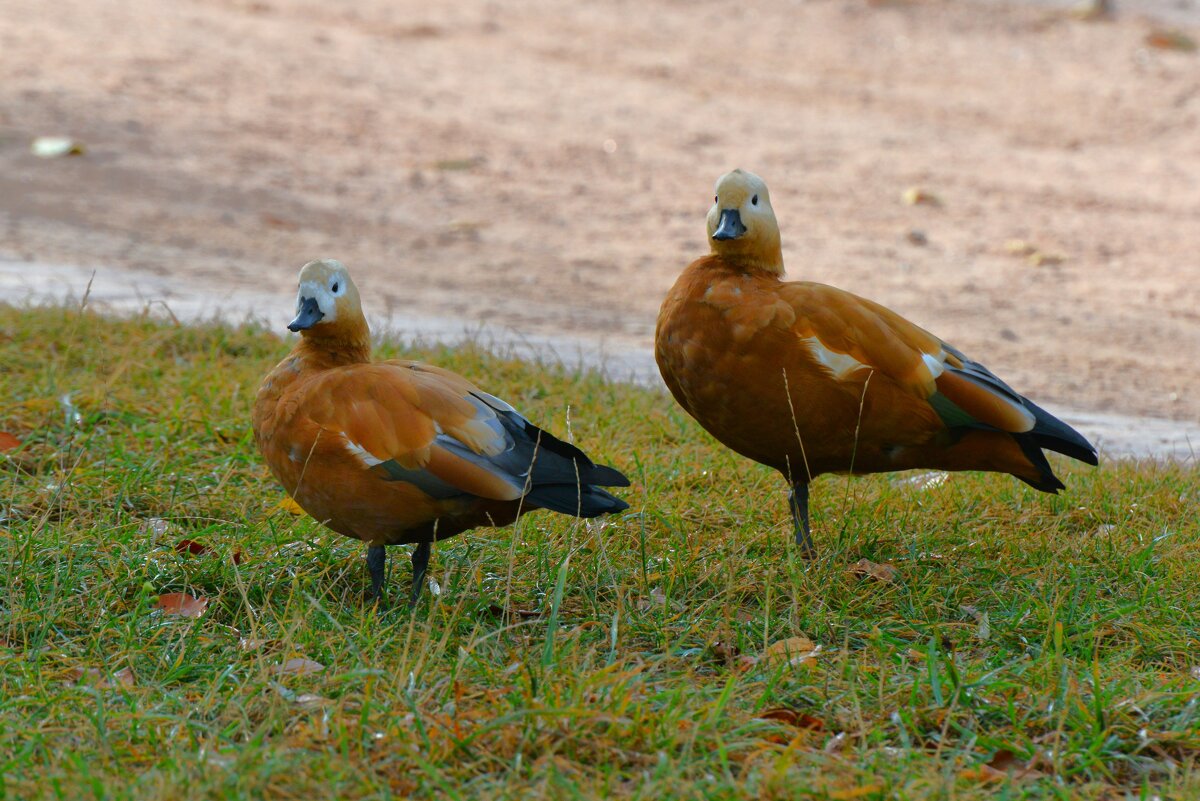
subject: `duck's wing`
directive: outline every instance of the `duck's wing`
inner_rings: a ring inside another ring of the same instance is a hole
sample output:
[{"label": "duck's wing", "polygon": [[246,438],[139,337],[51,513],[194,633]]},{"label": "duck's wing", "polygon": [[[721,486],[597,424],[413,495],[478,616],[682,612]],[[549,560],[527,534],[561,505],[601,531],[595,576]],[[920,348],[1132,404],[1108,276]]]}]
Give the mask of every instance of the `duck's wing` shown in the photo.
[{"label": "duck's wing", "polygon": [[1018,434],[1030,433],[1039,445],[1096,464],[1096,450],[1081,435],[1012,389],[983,365],[885,307],[842,290],[820,284],[800,282],[782,285],[779,296],[791,307],[795,315],[791,328],[811,354],[834,378],[862,380],[864,371],[873,371],[887,377],[929,404],[949,428],[984,428]]},{"label": "duck's wing", "polygon": [[505,457],[514,444],[490,406],[471,399],[469,382],[435,379],[402,365],[381,363],[349,366],[323,373],[306,388],[305,405],[308,416],[322,428],[322,436],[340,438],[342,447],[366,470],[372,470],[382,481],[406,481],[434,498],[470,495],[496,500],[516,500],[525,493],[526,480],[518,466]]},{"label": "duck's wing", "polygon": [[411,380],[434,396],[447,392],[470,404],[476,411],[475,421],[485,420],[491,430],[504,436],[504,451],[489,457],[491,461],[526,479],[531,499],[546,507],[574,514],[580,510],[574,500],[568,509],[559,509],[554,499],[555,487],[569,487],[578,496],[577,488],[584,485],[627,487],[631,484],[624,475],[611,467],[596,464],[579,448],[561,440],[534,425],[511,405],[502,399],[484,391],[455,373],[436,366],[414,361],[396,361],[387,363],[410,371]]},{"label": "duck's wing", "polygon": [[554,509],[554,492],[537,490],[545,484],[575,487],[576,503],[566,512],[577,513],[580,484],[629,485],[624,476],[610,468],[595,465],[580,450],[536,428],[504,401],[487,393],[452,372],[418,362],[394,361],[347,367],[327,373],[310,391],[310,397],[321,397],[320,413],[311,415],[326,431],[345,440],[344,448],[383,480],[408,482],[436,499],[468,494],[495,500],[515,500],[528,494],[532,503]]}]

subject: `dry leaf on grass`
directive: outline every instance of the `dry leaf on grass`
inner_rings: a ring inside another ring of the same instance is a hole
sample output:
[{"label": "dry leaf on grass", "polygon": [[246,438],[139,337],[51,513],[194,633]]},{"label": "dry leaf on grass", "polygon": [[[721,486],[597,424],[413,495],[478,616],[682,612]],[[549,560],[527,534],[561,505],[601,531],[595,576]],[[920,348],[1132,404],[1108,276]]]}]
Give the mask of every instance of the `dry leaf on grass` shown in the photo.
[{"label": "dry leaf on grass", "polygon": [[710,646],[710,654],[717,660],[731,667],[742,654],[741,649],[734,643],[723,640],[714,641]]},{"label": "dry leaf on grass", "polygon": [[208,598],[198,598],[186,593],[167,593],[159,596],[154,606],[165,614],[190,618],[198,618],[203,615],[209,602]]},{"label": "dry leaf on grass", "polygon": [[[174,547],[175,551],[181,554],[189,554],[198,556],[212,553],[211,549],[205,544],[199,541],[188,539],[182,539]],[[243,554],[241,550],[235,550],[230,557],[234,564],[241,564],[243,560]]]},{"label": "dry leaf on grass", "polygon": [[712,643],[709,647],[708,654],[713,660],[725,665],[726,667],[740,671],[744,671],[754,666],[759,661],[756,657],[742,653],[741,649],[734,643],[727,640],[720,640]]},{"label": "dry leaf on grass", "polygon": [[273,672],[279,674],[302,675],[307,675],[324,671],[325,667],[323,664],[307,658],[292,658],[272,668]]},{"label": "dry leaf on grass", "polygon": [[306,514],[302,507],[292,498],[288,496],[278,503],[278,508],[298,516]]},{"label": "dry leaf on grass", "polygon": [[240,650],[247,652],[257,650],[268,644],[271,641],[267,639],[251,638],[239,638],[238,646]]},{"label": "dry leaf on grass", "polygon": [[762,663],[796,665],[815,662],[814,657],[819,650],[819,646],[803,635],[793,637],[773,643],[766,648],[758,660]]},{"label": "dry leaf on grass", "polygon": [[144,521],[143,528],[146,532],[157,536],[161,536],[165,534],[170,527],[170,523],[164,519],[156,517],[152,517]]},{"label": "dry leaf on grass", "polygon": [[0,452],[4,452],[17,449],[22,445],[21,440],[9,432],[4,431],[0,431]]},{"label": "dry leaf on grass", "polygon": [[650,589],[649,598],[642,598],[638,603],[639,611],[645,612],[651,609],[665,607],[667,603],[666,595],[659,585]]},{"label": "dry leaf on grass", "polygon": [[864,558],[859,560],[849,568],[849,572],[858,578],[869,579],[885,583],[896,584],[900,583],[901,578],[898,569],[889,563],[876,563]]},{"label": "dry leaf on grass", "polygon": [[273,681],[269,683],[276,693],[291,703],[306,709],[318,707],[331,702],[332,700],[315,694],[303,693],[296,693]]},{"label": "dry leaf on grass", "polygon": [[174,547],[175,551],[182,554],[187,553],[194,555],[202,555],[209,551],[207,546],[200,542],[189,539],[182,539]]},{"label": "dry leaf on grass", "polygon": [[292,699],[293,703],[303,708],[314,708],[331,702],[330,699],[314,694],[301,694]]},{"label": "dry leaf on grass", "polygon": [[758,715],[759,719],[774,720],[797,728],[815,731],[823,731],[825,727],[824,721],[807,713],[803,713],[787,707],[779,707],[766,710]]},{"label": "dry leaf on grass", "polygon": [[491,603],[480,611],[481,615],[504,620],[518,619],[536,619],[541,617],[542,613],[537,610],[517,609],[507,610],[495,603]]},{"label": "dry leaf on grass", "polygon": [[134,675],[129,667],[111,673],[111,676],[99,668],[75,668],[72,672],[77,684],[89,684],[98,688],[107,689],[117,687],[124,687],[129,688],[134,687],[136,683]]},{"label": "dry leaf on grass", "polygon": [[963,771],[959,774],[962,779],[980,782],[986,782],[1003,780],[1011,776],[1017,779],[1039,778],[1046,775],[1017,758],[1013,752],[1006,749],[1001,749],[995,753],[989,761]]}]

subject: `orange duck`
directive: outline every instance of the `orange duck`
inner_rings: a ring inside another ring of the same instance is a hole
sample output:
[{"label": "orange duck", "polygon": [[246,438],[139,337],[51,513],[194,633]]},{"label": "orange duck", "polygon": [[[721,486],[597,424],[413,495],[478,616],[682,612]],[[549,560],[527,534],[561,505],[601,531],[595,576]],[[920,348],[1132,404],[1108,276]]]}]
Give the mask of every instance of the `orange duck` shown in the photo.
[{"label": "orange duck", "polygon": [[921,468],[1005,472],[1046,493],[1064,489],[1042,451],[1047,448],[1095,466],[1097,451],[1083,436],[1010,388],[981,364],[885,307],[818,282],[785,282],[779,230],[765,183],[755,174],[737,170],[720,177],[706,223],[712,252],[688,265],[662,304],[656,331],[656,362],[673,396],[711,435],[739,453],[780,471],[793,487],[789,499],[797,543],[808,556],[814,553],[808,517],[808,484],[815,476],[830,472],[860,474]]},{"label": "orange duck", "polygon": [[448,370],[410,360],[371,361],[369,333],[357,290],[344,265],[332,259],[306,263],[299,274],[298,314],[287,328],[302,335],[290,354],[268,374],[258,393],[252,415],[256,441],[275,478],[307,513],[334,531],[366,542],[372,597],[382,600],[387,544],[414,544],[412,604],[419,598],[432,543],[481,525],[502,526],[539,507],[583,518],[627,509],[628,505],[600,487],[630,485],[620,471],[594,464],[582,451],[533,426],[511,406]]}]

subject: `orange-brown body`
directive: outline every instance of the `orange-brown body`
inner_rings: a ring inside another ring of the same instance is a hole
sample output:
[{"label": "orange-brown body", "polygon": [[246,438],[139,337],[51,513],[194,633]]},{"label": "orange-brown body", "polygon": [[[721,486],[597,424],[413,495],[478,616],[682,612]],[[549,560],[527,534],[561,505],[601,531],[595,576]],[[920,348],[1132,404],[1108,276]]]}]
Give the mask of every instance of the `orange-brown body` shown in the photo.
[{"label": "orange-brown body", "polygon": [[[656,358],[666,384],[678,402],[715,437],[732,449],[800,481],[831,472],[869,473],[919,468],[1010,472],[1037,484],[1041,473],[1012,437],[1006,432],[973,430],[954,435],[927,400],[929,379],[919,353],[938,354],[942,342],[883,307],[833,287],[809,282],[784,282],[773,272],[745,268],[713,254],[693,262],[678,279],[662,306],[656,334]],[[802,341],[811,337],[865,365],[840,378],[833,377]],[[952,374],[944,372],[931,384],[954,395]],[[1000,424],[1007,409],[999,407],[992,411]]]},{"label": "orange-brown body", "polygon": [[627,504],[603,490],[602,486],[628,486],[628,480],[614,469],[594,464],[582,451],[533,426],[511,406],[448,370],[408,360],[371,362],[369,333],[355,286],[343,264],[333,259],[306,263],[300,274],[297,316],[288,327],[302,334],[293,351],[264,378],[253,409],[255,439],[272,473],[304,511],[338,533],[367,542],[373,594],[380,596],[385,572],[385,545],[415,543],[413,603],[417,599],[432,543],[479,525],[505,526],[526,511],[543,508],[584,518],[626,509]]},{"label": "orange-brown body", "polygon": [[808,483],[823,472],[868,473],[921,468],[1007,472],[1043,491],[1055,492],[1063,487],[1041,451],[1045,447],[1095,465],[1096,451],[1080,434],[1015,392],[978,362],[879,304],[824,284],[785,281],[780,234],[765,183],[757,176],[737,169],[719,179],[707,222],[712,253],[689,264],[662,304],[656,332],[656,362],[673,396],[708,432],[735,451],[781,471],[793,487],[792,506],[798,544],[811,551],[807,509]]},{"label": "orange-brown body", "polygon": [[[531,502],[466,495],[438,500],[408,482],[382,480],[377,470],[370,470],[346,447],[347,437],[370,453],[428,454],[438,426],[447,429],[467,421],[469,413],[454,402],[476,388],[455,375],[421,363],[398,360],[376,363],[348,362],[303,340],[265,379],[255,403],[254,418],[258,445],[273,475],[304,510],[336,532],[374,545],[405,544],[434,539],[445,539],[479,525],[503,526],[514,521],[519,513],[538,508]],[[511,495],[511,488],[488,475],[465,475],[460,482],[480,491]],[[354,397],[371,397],[386,403],[387,422],[370,406],[354,403]],[[446,458],[446,474],[466,469]]]}]

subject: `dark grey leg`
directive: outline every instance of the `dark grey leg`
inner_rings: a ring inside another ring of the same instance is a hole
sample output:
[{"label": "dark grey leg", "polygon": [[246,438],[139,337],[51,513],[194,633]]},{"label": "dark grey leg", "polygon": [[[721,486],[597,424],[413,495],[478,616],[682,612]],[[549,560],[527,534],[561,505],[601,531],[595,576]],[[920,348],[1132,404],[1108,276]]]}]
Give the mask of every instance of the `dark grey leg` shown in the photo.
[{"label": "dark grey leg", "polygon": [[789,506],[793,517],[795,530],[795,541],[801,550],[801,555],[806,558],[813,558],[816,554],[809,523],[808,504],[808,483],[796,483],[789,494]]},{"label": "dark grey leg", "polygon": [[367,564],[371,582],[370,599],[381,604],[384,600],[384,594],[383,590],[386,573],[386,554],[385,545],[368,546],[367,557]]},{"label": "dark grey leg", "polygon": [[410,599],[410,607],[415,606],[420,597],[422,590],[431,552],[431,542],[420,542],[413,552],[411,559],[413,570],[413,581]]}]

